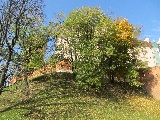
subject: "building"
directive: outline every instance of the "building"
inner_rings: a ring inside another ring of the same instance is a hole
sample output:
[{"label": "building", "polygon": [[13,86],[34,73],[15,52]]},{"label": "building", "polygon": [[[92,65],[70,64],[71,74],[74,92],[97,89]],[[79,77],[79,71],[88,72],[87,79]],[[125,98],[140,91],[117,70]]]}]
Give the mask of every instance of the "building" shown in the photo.
[{"label": "building", "polygon": [[71,54],[73,53],[70,47],[69,46],[69,40],[68,39],[61,36],[59,37],[58,37],[55,44],[56,48],[55,53],[59,58],[63,60],[64,59],[70,59],[71,57],[75,57]]},{"label": "building", "polygon": [[160,38],[158,42],[150,42],[149,38],[147,38],[143,41],[143,45],[144,44],[147,46],[140,48],[140,50],[139,59],[145,62],[146,62],[147,66],[149,67],[160,66]]}]

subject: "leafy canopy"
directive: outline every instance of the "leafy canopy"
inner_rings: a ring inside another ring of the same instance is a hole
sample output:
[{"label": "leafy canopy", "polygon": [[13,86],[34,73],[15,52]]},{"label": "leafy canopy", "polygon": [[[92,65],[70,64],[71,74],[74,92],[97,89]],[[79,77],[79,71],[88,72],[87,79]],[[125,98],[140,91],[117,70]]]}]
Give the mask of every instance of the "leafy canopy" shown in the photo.
[{"label": "leafy canopy", "polygon": [[58,52],[57,51],[57,56],[64,56],[58,58],[62,59],[66,58],[72,61],[74,67],[74,71],[77,75],[78,84],[84,87],[93,86],[103,86],[107,82],[113,82],[116,80],[120,80],[132,82],[132,80],[137,80],[137,74],[136,70],[138,64],[136,56],[138,52],[136,48],[138,47],[137,41],[138,41],[135,37],[135,32],[136,34],[135,28],[132,24],[128,23],[127,19],[118,18],[114,20],[107,16],[97,7],[92,8],[90,7],[83,7],[78,9],[73,10],[66,19],[66,20],[61,26],[61,28],[58,33],[59,37],[56,42],[58,43],[56,47]]}]

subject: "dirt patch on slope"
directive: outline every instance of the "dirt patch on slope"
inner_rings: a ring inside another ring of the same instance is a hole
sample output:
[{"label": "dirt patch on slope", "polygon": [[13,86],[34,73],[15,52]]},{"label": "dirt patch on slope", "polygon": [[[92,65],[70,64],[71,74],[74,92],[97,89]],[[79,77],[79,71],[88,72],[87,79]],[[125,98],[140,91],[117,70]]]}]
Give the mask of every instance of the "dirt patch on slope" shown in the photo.
[{"label": "dirt patch on slope", "polygon": [[160,100],[160,67],[153,67],[148,70],[140,74],[141,80],[144,84],[145,89],[146,89],[148,94],[159,100]]}]

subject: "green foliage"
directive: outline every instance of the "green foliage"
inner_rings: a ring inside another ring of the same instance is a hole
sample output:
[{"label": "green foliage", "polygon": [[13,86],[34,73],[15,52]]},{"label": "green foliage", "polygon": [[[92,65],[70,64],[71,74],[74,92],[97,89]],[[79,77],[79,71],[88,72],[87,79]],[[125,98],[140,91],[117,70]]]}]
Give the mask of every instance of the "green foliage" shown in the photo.
[{"label": "green foliage", "polygon": [[[59,54],[55,54],[60,58],[58,59],[63,59],[67,57],[67,59],[71,60],[73,65],[74,71],[77,75],[78,84],[83,86],[86,88],[93,86],[99,87],[109,82],[114,82],[116,78],[119,81],[123,79],[123,81],[127,80],[128,82],[137,81],[138,79],[138,75],[136,72],[137,68],[140,67],[137,61],[138,61],[136,57],[138,53],[137,49],[139,46],[138,41],[135,37],[135,33],[137,29],[131,24],[130,25],[126,19],[118,18],[114,21],[103,13],[98,7],[90,8],[92,7],[81,7],[83,8],[76,9],[71,12],[62,25],[58,33],[59,37],[56,42],[61,44],[57,44],[56,49]],[[132,68],[134,72],[131,72]]]},{"label": "green foliage", "polygon": [[134,70],[128,70],[127,74],[125,76],[126,81],[125,79],[125,81],[129,82],[131,86],[135,86],[139,87],[141,84],[141,82],[139,80],[139,75],[138,71],[137,71],[133,69]]},{"label": "green foliage", "polygon": [[42,68],[44,64],[44,54],[43,54],[40,52],[34,52],[32,55],[31,59],[30,57],[30,62],[28,64],[28,68]]},{"label": "green foliage", "polygon": [[50,55],[50,57],[47,61],[47,63],[51,65],[55,68],[56,68],[56,64],[60,61],[57,59],[57,55],[56,57],[54,53],[51,57]]},{"label": "green foliage", "polygon": [[[34,28],[27,29],[29,30],[24,32],[26,32],[26,35],[21,38],[22,39],[19,43],[20,49],[21,47],[21,53],[20,51],[19,56],[21,59],[22,65],[27,64],[28,67],[32,67],[32,68],[36,67],[41,68],[44,63],[44,58],[45,54],[46,46],[47,43],[49,38],[49,34],[46,32],[48,32],[46,27],[43,27],[42,25]],[[39,22],[37,21],[36,21],[37,23]]]}]

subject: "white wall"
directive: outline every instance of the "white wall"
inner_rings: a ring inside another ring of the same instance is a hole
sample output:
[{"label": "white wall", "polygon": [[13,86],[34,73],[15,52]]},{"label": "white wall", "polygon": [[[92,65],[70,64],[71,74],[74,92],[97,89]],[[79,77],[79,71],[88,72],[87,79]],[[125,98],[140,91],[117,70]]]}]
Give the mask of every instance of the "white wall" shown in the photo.
[{"label": "white wall", "polygon": [[[154,52],[154,49],[150,46],[146,46],[148,47],[144,47],[140,49],[139,59],[145,62],[146,62],[149,67],[153,67],[156,66],[156,60]],[[148,42],[149,44],[149,38],[147,38],[143,41],[145,41],[144,43],[145,45],[145,42]]]}]

